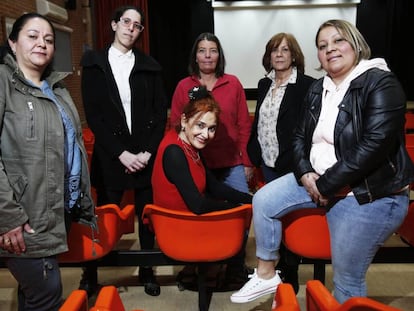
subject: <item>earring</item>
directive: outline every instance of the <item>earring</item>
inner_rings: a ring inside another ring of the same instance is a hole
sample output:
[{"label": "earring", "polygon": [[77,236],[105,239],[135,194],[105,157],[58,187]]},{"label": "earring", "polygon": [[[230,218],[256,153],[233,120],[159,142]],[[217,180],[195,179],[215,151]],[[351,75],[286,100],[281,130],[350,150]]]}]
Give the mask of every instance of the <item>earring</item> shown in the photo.
[{"label": "earring", "polygon": [[293,64],[295,62],[295,58],[293,58],[292,60]]},{"label": "earring", "polygon": [[183,132],[185,132],[185,127],[183,125],[181,128],[182,133]]}]

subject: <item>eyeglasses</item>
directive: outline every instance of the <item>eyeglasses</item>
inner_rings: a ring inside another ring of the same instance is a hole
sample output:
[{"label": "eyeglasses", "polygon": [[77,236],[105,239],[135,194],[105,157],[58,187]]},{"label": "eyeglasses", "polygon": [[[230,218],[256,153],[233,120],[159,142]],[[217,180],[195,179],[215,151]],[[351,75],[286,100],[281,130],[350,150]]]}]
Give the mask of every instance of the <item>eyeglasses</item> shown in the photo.
[{"label": "eyeglasses", "polygon": [[129,27],[131,24],[132,23],[135,29],[139,31],[137,32],[142,32],[144,30],[144,26],[143,26],[137,22],[131,22],[133,21],[129,18],[127,18],[121,17],[120,20],[121,24],[125,27]]}]

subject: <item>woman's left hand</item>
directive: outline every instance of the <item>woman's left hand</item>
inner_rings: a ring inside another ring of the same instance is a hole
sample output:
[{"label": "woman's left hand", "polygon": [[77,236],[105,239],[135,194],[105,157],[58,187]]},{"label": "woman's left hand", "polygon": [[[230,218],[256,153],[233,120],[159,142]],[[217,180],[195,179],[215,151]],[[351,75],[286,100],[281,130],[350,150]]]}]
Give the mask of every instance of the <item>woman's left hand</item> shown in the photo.
[{"label": "woman's left hand", "polygon": [[314,203],[320,204],[320,199],[322,196],[319,191],[316,185],[316,181],[321,177],[317,174],[313,172],[308,172],[302,176],[300,180],[303,185]]}]

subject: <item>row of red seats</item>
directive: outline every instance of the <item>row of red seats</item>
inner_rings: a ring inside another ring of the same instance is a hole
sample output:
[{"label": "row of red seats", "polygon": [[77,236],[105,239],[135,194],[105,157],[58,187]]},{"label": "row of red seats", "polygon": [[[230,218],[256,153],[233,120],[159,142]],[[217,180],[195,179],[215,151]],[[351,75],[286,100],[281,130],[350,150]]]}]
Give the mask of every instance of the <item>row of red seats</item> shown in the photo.
[{"label": "row of red seats", "polygon": [[[205,311],[209,309],[210,297],[211,293],[204,282],[206,274],[205,263],[216,262],[230,258],[236,254],[242,247],[245,233],[250,227],[252,212],[252,204],[247,204],[227,210],[213,212],[201,215],[196,215],[190,212],[176,211],[149,204],[143,210],[145,221],[154,230],[159,247],[165,255],[175,260],[183,262],[190,262],[198,265],[199,288],[199,311]],[[70,248],[69,254],[73,253],[79,256],[85,255],[80,250],[91,251],[86,249],[92,246],[92,237],[88,231],[81,233],[77,244]],[[84,304],[82,294],[78,292],[66,300],[65,305],[70,309],[61,309],[61,311],[72,310],[79,310],[70,307],[76,305],[83,308]],[[101,291],[97,301],[105,301],[108,305],[120,300],[114,296],[114,289],[111,293],[103,294],[100,300]],[[101,306],[92,310],[106,310],[123,311],[123,308],[105,308]],[[100,230],[107,231],[106,224],[102,222]],[[75,258],[79,261],[83,261],[83,258]],[[104,241],[98,241],[97,243],[104,243]],[[83,243],[78,243],[80,238]],[[95,250],[99,250],[95,244]],[[76,238],[72,235],[70,239]],[[106,293],[110,289],[105,289]]]},{"label": "row of red seats", "polygon": [[[309,311],[384,311],[403,311],[394,307],[387,305],[366,297],[354,297],[341,304],[336,300],[325,286],[319,280],[311,280],[306,283],[306,310]],[[293,288],[290,284],[280,284],[275,295],[273,304],[272,311],[300,311],[300,307]]]},{"label": "row of red seats", "polygon": [[[355,297],[350,299],[341,305],[331,294],[325,286],[319,280],[309,280],[306,285],[306,311],[355,311],[359,310],[370,311],[402,311],[402,310],[386,305],[366,297]],[[125,311],[125,308],[117,289],[113,286],[106,286],[101,289],[93,306],[89,309],[86,291],[82,290],[74,290],[69,296],[59,311]],[[300,311],[300,306],[292,286],[287,283],[279,285],[275,294],[272,307],[272,311]],[[133,310],[136,311],[143,311],[141,310]]]},{"label": "row of red seats", "polygon": [[[115,286],[104,286],[100,291],[93,306],[89,309],[88,303],[88,299],[87,294],[85,290],[74,290],[65,301],[59,311],[125,311],[125,307]],[[136,309],[131,311],[144,311]]]}]

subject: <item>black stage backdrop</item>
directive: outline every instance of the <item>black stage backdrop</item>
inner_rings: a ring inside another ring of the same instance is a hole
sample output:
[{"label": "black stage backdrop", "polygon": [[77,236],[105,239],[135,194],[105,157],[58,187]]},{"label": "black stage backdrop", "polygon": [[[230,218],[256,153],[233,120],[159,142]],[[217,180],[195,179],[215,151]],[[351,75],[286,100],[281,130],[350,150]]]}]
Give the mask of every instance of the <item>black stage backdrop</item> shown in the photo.
[{"label": "black stage backdrop", "polygon": [[414,2],[411,0],[362,0],[357,9],[357,26],[366,39],[372,50],[372,56],[385,58],[390,68],[396,75],[402,84],[407,96],[407,100],[414,101],[414,56],[412,52],[408,47],[411,41],[414,37],[414,29],[412,26],[414,18]]},{"label": "black stage backdrop", "polygon": [[176,1],[154,0],[148,0],[148,7],[150,39],[150,54],[162,65],[164,73],[166,91],[170,99],[179,80],[187,76],[188,72],[189,55],[194,41],[201,32],[214,32],[213,23],[213,10],[211,6],[211,2],[204,0],[184,0]]}]

